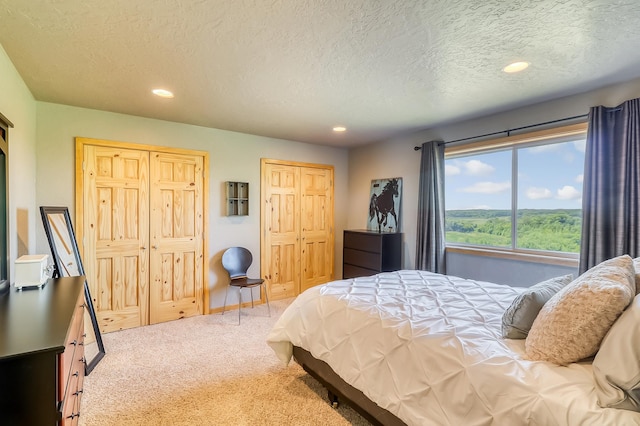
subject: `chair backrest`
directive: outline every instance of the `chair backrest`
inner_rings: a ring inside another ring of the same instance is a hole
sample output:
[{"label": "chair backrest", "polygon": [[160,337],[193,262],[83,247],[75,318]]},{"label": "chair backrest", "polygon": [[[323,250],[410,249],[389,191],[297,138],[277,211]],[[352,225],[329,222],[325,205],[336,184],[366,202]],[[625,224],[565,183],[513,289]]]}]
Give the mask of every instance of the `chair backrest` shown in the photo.
[{"label": "chair backrest", "polygon": [[231,247],[224,252],[222,258],[222,265],[229,274],[231,279],[247,277],[247,271],[252,263],[253,257],[250,251],[243,247]]}]

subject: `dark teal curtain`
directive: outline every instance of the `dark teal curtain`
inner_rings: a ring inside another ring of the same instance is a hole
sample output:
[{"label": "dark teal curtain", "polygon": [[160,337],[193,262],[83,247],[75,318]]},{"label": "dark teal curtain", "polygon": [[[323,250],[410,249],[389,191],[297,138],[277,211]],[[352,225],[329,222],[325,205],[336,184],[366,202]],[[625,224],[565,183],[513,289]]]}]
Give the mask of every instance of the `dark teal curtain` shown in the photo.
[{"label": "dark teal curtain", "polygon": [[446,270],[445,259],[445,215],[444,192],[444,145],[442,141],[430,141],[422,144],[421,151],[421,158],[418,205],[417,241],[416,260],[416,269],[445,274]]},{"label": "dark teal curtain", "polygon": [[590,109],[587,137],[583,190],[583,214],[582,235],[579,272],[581,273],[605,260],[624,254],[636,257],[640,255],[640,112],[640,99],[632,99],[616,107],[595,106]]}]

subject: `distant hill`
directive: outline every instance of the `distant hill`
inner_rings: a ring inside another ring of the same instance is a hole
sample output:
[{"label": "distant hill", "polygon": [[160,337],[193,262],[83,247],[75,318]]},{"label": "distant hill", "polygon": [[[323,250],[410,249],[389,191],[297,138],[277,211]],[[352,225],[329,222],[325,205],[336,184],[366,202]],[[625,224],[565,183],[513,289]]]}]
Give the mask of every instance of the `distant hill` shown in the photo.
[{"label": "distant hill", "polygon": [[[567,252],[579,252],[580,246],[582,220],[581,209],[522,209],[517,212],[517,224],[518,248]],[[501,247],[511,247],[512,241],[511,211],[494,209],[476,209],[472,210],[446,210],[446,242]]]}]

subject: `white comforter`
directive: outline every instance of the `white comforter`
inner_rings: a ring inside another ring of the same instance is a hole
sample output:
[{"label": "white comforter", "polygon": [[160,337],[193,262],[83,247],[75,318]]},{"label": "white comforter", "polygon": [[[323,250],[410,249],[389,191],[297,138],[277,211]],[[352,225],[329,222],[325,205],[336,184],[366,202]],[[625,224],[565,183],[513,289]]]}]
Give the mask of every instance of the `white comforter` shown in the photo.
[{"label": "white comforter", "polygon": [[524,341],[500,338],[501,316],[521,289],[418,271],[405,270],[369,277],[336,281],[306,290],[288,307],[269,334],[267,341],[282,361],[288,364],[292,355],[292,344],[306,349],[315,357],[328,363],[343,380],[362,391],[373,401],[410,425],[640,425],[640,414],[623,410],[598,408],[590,362],[582,362],[563,367],[544,362],[532,362],[524,359]]}]

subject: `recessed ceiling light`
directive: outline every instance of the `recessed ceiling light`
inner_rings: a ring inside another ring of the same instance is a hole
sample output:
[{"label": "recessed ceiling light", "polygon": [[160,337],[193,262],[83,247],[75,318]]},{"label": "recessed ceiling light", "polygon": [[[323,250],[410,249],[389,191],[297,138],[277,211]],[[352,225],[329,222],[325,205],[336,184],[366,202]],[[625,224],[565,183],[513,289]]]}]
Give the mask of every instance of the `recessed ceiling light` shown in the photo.
[{"label": "recessed ceiling light", "polygon": [[153,91],[152,89],[152,93],[160,97],[167,98],[173,98],[174,96],[175,95],[171,92],[167,90],[163,89],[154,89]]},{"label": "recessed ceiling light", "polygon": [[507,73],[514,73],[519,72],[525,69],[530,65],[528,62],[520,61],[519,62],[515,62],[510,64],[503,68],[503,71]]},{"label": "recessed ceiling light", "polygon": [[336,132],[345,132],[347,130],[346,127],[342,126],[335,126],[334,128],[333,126],[333,131]]}]

